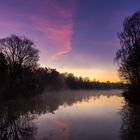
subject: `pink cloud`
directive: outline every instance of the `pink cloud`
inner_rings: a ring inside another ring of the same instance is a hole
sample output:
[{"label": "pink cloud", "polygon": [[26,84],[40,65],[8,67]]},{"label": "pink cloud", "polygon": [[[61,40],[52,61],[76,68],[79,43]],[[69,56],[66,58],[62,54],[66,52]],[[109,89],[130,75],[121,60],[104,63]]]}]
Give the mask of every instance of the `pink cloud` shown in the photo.
[{"label": "pink cloud", "polygon": [[48,28],[48,35],[49,33],[48,39],[52,39],[51,40],[56,42],[62,50],[63,51],[58,52],[57,55],[65,54],[69,52],[72,48],[71,42],[73,30],[72,28],[72,24],[67,24],[69,25],[64,25],[63,27],[59,28]]},{"label": "pink cloud", "polygon": [[53,47],[54,51],[53,59],[55,57],[57,57],[66,54],[71,51],[72,47],[72,42],[71,44],[72,39],[73,29],[73,18],[75,11],[75,5],[74,0],[67,0],[67,2],[63,3],[66,4],[62,6],[62,3],[56,0],[52,1],[47,1],[42,3],[38,2],[39,6],[39,11],[40,13],[31,17],[31,20],[34,28],[39,31],[43,33],[46,41],[47,42]]}]

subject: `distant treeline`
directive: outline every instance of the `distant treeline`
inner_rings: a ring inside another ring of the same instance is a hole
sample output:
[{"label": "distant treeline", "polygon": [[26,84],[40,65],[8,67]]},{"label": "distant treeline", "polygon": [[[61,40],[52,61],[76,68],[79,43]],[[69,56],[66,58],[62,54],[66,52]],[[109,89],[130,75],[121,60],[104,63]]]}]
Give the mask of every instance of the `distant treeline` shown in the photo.
[{"label": "distant treeline", "polygon": [[2,81],[1,82],[1,90],[4,94],[9,96],[11,94],[10,96],[21,95],[26,95],[39,94],[43,92],[43,90],[47,90],[49,91],[56,90],[77,89],[120,89],[124,88],[124,84],[122,83],[101,82],[99,81],[93,80],[95,81],[90,81],[89,78],[76,77],[71,73],[60,73],[55,69],[47,68],[43,68],[39,67],[33,71],[24,70],[19,76],[14,79],[15,78],[6,79]]},{"label": "distant treeline", "polygon": [[95,81],[90,81],[90,80],[87,76],[86,78],[78,77],[74,75],[71,73],[59,73],[57,70],[49,68],[38,68],[35,72],[35,77],[37,77],[38,81],[41,84],[39,85],[44,85],[46,88],[51,89],[115,89],[122,88],[123,86],[123,84],[121,83],[102,82],[94,80]]}]

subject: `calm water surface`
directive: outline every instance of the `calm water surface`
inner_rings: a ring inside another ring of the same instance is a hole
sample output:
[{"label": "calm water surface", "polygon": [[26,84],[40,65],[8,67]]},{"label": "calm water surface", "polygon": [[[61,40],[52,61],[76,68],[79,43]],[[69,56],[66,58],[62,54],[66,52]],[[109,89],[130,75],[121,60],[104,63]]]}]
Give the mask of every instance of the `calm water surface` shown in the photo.
[{"label": "calm water surface", "polygon": [[[122,91],[118,90],[100,90],[96,91],[70,91],[56,92],[50,93],[46,92],[45,95],[36,97],[31,99],[27,99],[9,100],[2,100],[0,104],[0,139],[7,140],[62,140],[123,140],[133,140],[135,133],[135,140],[139,137],[138,132],[135,132],[132,127],[139,127],[138,125],[136,126],[134,125],[140,122],[139,119],[135,119],[131,117],[131,113],[137,109],[137,115],[140,112],[138,107],[134,108],[127,104],[126,103],[121,95]],[[139,130],[139,128],[136,129]]]}]

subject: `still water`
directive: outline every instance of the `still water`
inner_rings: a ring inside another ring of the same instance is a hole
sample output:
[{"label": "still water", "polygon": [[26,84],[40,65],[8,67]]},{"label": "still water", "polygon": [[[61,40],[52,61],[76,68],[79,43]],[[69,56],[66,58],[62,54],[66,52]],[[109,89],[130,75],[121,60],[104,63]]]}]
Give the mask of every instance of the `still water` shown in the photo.
[{"label": "still water", "polygon": [[124,98],[121,96],[122,90],[103,90],[85,91],[77,91],[49,92],[44,93],[42,96],[38,96],[30,99],[6,100],[2,100],[0,103],[0,140],[134,140],[139,140],[140,131],[140,120],[139,122],[140,115],[139,106],[134,106],[125,102]]}]

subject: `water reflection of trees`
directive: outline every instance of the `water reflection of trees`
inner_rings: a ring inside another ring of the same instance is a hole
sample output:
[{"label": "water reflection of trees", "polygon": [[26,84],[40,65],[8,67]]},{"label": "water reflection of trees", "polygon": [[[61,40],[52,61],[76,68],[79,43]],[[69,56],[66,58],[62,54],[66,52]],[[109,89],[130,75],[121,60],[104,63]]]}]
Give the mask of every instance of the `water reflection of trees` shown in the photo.
[{"label": "water reflection of trees", "polygon": [[16,100],[7,100],[1,99],[0,102],[0,139],[5,140],[31,140],[35,139],[35,136],[37,132],[37,128],[33,122],[34,119],[38,118],[40,115],[48,113],[55,113],[55,112],[59,107],[60,106],[66,104],[70,106],[71,105],[77,102],[80,102],[88,100],[92,97],[94,97],[93,99],[95,100],[101,96],[102,95],[110,97],[111,96],[115,94],[116,95],[121,96],[115,92],[111,91],[110,92],[110,93],[106,91],[95,91],[97,92],[89,91],[66,91],[64,92],[47,92],[39,96],[37,96],[33,98],[19,98]]},{"label": "water reflection of trees", "polygon": [[[34,138],[34,134],[35,134],[37,129],[31,122],[36,116],[35,114],[31,113],[33,110],[32,111],[32,106],[29,106],[29,108],[27,108],[27,104],[29,105],[27,102],[23,103],[21,99],[20,101],[2,101],[0,104],[0,139],[5,140],[16,140],[25,139],[29,140]],[[27,110],[30,110],[30,113],[29,111]]]},{"label": "water reflection of trees", "polygon": [[122,124],[120,133],[121,135],[121,139],[124,140],[140,140],[140,104],[136,104],[128,102],[126,102],[121,112],[122,120]]}]

